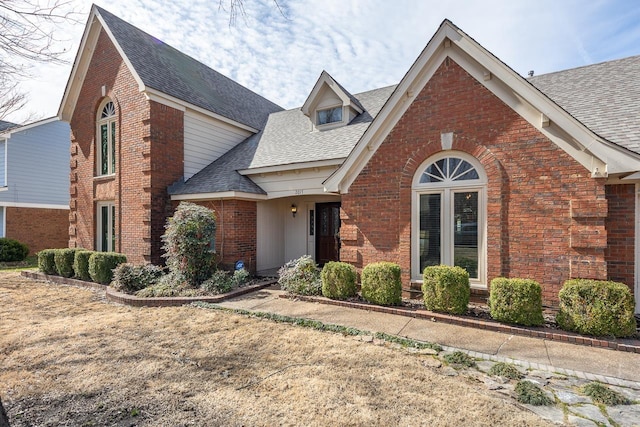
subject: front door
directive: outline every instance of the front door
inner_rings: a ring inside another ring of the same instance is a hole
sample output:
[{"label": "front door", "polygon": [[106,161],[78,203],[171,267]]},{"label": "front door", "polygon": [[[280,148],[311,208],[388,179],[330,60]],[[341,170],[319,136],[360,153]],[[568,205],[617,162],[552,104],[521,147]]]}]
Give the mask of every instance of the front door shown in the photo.
[{"label": "front door", "polygon": [[339,260],[340,241],[339,235],[340,223],[340,203],[318,203],[316,206],[316,262],[320,265],[324,265],[326,262]]}]

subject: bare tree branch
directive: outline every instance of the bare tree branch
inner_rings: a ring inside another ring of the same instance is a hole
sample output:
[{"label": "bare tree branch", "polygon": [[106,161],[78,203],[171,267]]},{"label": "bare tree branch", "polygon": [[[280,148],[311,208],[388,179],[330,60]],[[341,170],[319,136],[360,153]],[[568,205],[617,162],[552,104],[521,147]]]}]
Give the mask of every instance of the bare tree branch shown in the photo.
[{"label": "bare tree branch", "polygon": [[30,68],[37,63],[48,63],[63,64],[68,62],[62,58],[66,52],[64,40],[54,38],[54,30],[56,26],[69,21],[77,23],[80,15],[75,9],[72,0],[0,0],[0,118],[1,118],[24,107],[27,100],[26,95],[18,91],[18,86],[20,79],[28,77]]},{"label": "bare tree branch", "polygon": [[[218,9],[223,11],[229,13],[229,26],[231,27],[236,25],[238,16],[243,17],[243,21],[247,26],[247,13],[244,4],[246,0],[218,0]],[[284,11],[280,4],[279,0],[272,0],[275,6],[281,15],[286,19],[288,19],[284,12]]]}]

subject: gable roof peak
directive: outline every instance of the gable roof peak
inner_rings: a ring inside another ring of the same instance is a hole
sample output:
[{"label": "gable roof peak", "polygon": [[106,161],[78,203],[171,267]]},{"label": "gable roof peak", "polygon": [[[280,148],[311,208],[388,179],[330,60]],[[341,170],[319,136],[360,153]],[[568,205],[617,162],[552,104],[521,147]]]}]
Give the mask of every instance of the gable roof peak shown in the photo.
[{"label": "gable roof peak", "polygon": [[343,105],[350,106],[359,113],[365,112],[365,109],[355,96],[348,91],[325,70],[323,70],[309,95],[302,106],[301,111],[307,116],[311,116],[312,113],[322,92],[322,88],[326,85],[343,101]]}]

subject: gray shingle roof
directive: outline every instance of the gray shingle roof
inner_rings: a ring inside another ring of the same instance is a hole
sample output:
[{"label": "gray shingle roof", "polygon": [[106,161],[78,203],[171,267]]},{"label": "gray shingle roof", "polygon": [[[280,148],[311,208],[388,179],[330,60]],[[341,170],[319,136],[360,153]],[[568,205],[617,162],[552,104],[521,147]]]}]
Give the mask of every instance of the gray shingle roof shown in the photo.
[{"label": "gray shingle roof", "polygon": [[5,121],[0,120],[0,131],[3,131],[13,127],[19,126],[16,124],[11,122]]},{"label": "gray shingle roof", "polygon": [[178,182],[169,189],[170,194],[192,194],[231,191],[239,191],[260,194],[266,194],[262,189],[245,176],[240,175],[237,171],[247,169],[345,158],[350,152],[394,90],[396,86],[390,86],[354,95],[366,111],[352,120],[348,125],[324,131],[313,131],[310,119],[303,114],[299,108],[271,114],[263,131],[250,137],[185,182]]},{"label": "gray shingle roof", "polygon": [[256,129],[261,129],[270,113],[283,110],[282,108],[214,70],[99,7],[94,6],[123,50],[135,70],[146,86]]},{"label": "gray shingle roof", "polygon": [[581,67],[528,78],[531,83],[574,117],[601,137],[640,154],[640,55],[628,58]]}]

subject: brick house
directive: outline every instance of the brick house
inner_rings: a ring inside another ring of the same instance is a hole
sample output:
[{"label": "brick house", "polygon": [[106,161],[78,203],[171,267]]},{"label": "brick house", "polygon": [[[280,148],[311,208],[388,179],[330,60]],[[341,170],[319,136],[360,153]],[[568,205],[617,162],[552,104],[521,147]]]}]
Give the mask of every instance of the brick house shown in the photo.
[{"label": "brick house", "polygon": [[536,278],[543,286],[545,303],[553,304],[564,280],[575,277],[622,280],[638,295],[638,198],[640,178],[640,89],[640,56],[524,79],[450,22],[445,20],[399,84],[354,95],[323,71],[302,107],[286,111],[94,5],[60,110],[60,116],[72,124],[70,245],[125,252],[133,262],[160,262],[160,239],[164,223],[179,200],[193,201],[213,208],[218,214],[217,250],[226,266],[240,259],[257,272],[271,272],[289,260],[310,253],[320,264],[337,258],[360,267],[380,259],[399,263],[406,289],[419,282],[423,267],[441,263],[466,267],[476,292],[486,292],[491,279],[499,276]]},{"label": "brick house", "polygon": [[0,236],[15,239],[26,244],[32,255],[45,248],[65,247],[68,241],[68,224],[69,206],[68,177],[69,125],[53,117],[22,125],[0,121]]}]

